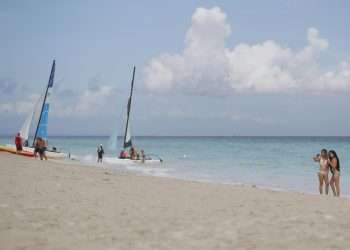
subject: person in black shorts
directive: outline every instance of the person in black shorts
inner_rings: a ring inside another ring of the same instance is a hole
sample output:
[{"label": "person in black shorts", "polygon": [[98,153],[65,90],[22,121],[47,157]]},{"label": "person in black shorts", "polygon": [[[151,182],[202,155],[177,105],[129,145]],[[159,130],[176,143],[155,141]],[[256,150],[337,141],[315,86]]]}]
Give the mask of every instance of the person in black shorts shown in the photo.
[{"label": "person in black shorts", "polygon": [[40,152],[40,142],[41,138],[39,137],[35,139],[34,148],[34,158],[38,158],[37,157],[38,152],[40,155],[39,150]]},{"label": "person in black shorts", "polygon": [[102,145],[101,143],[97,150],[98,159],[97,160],[98,163],[102,163],[103,156],[104,154],[104,150]]},{"label": "person in black shorts", "polygon": [[47,160],[46,153],[45,154],[46,148],[46,144],[45,140],[44,140],[40,137],[38,137],[35,142],[34,157],[36,158],[38,153],[39,153],[40,159],[43,160],[43,159]]}]

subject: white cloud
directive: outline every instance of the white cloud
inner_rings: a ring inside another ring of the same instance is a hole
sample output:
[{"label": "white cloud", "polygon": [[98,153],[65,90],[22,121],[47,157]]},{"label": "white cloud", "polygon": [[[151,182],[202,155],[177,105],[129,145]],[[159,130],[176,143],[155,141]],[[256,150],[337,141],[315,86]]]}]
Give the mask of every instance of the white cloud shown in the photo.
[{"label": "white cloud", "polygon": [[231,33],[231,28],[226,19],[226,15],[218,6],[210,9],[199,8],[193,13],[191,25],[185,37],[185,47],[182,53],[173,55],[165,54],[152,58],[144,69],[144,81],[147,88],[151,91],[164,91],[177,90],[199,94],[224,94],[238,92],[272,93],[276,92],[305,91],[316,92],[324,90],[335,91],[350,91],[349,63],[341,62],[334,71],[324,72],[320,69],[318,60],[323,51],[327,50],[329,45],[327,40],[321,37],[318,30],[310,27],[307,32],[307,45],[299,51],[284,47],[272,40],[252,45],[242,43],[232,48],[227,47],[226,43]]},{"label": "white cloud", "polygon": [[112,96],[116,92],[113,88],[107,85],[99,85],[97,86],[91,86],[80,93],[72,94],[72,100],[66,100],[62,96],[55,98],[55,105],[53,105],[53,112],[57,116],[72,116],[70,115],[79,116],[83,116],[95,114],[102,111],[104,106],[108,103],[108,98]]},{"label": "white cloud", "polygon": [[[113,87],[106,85],[93,85],[82,91],[64,90],[60,92],[54,92],[52,96],[50,109],[52,109],[51,115],[59,117],[80,116],[92,115],[97,114],[106,107],[110,100],[109,98],[114,96],[116,92]],[[21,115],[25,115],[32,111],[36,102],[39,99],[40,95],[35,93],[21,93],[21,95],[15,94],[17,95],[7,96],[13,101],[5,100],[0,100],[0,113],[9,113]]]},{"label": "white cloud", "polygon": [[34,104],[39,97],[39,96],[35,94],[31,94],[24,99],[18,101],[10,102],[1,102],[0,105],[0,113],[4,112],[11,113],[19,114],[21,115],[29,113],[33,108],[34,106]]}]

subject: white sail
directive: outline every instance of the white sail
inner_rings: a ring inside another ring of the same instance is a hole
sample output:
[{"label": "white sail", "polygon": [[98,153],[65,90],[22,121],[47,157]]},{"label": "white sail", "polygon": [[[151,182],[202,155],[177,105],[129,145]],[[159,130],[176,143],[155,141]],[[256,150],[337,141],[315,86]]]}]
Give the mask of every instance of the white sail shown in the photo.
[{"label": "white sail", "polygon": [[34,124],[38,124],[40,116],[42,106],[44,99],[44,94],[42,94],[39,99],[38,99],[33,111],[33,118]]},{"label": "white sail", "polygon": [[32,122],[33,117],[34,113],[34,111],[33,109],[27,117],[21,128],[20,133],[21,136],[24,141],[27,141],[29,137],[29,133]]},{"label": "white sail", "polygon": [[43,96],[42,97],[41,95],[35,104],[32,110],[28,115],[26,119],[21,128],[20,133],[23,140],[24,141],[28,141],[29,135],[31,130],[31,126],[34,119],[36,122],[39,118],[40,111],[42,102],[43,102]]}]

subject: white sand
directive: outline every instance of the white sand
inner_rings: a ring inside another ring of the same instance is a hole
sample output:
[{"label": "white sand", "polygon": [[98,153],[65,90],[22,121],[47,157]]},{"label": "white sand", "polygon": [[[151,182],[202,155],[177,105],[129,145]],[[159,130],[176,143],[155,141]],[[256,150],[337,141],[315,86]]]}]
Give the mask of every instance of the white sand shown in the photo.
[{"label": "white sand", "polygon": [[350,249],[350,200],[285,192],[277,192],[246,187],[236,187],[225,185],[189,182],[156,177],[139,176],[123,173],[112,173],[110,170],[40,161],[4,153],[0,153],[0,249],[270,249],[294,249]]}]

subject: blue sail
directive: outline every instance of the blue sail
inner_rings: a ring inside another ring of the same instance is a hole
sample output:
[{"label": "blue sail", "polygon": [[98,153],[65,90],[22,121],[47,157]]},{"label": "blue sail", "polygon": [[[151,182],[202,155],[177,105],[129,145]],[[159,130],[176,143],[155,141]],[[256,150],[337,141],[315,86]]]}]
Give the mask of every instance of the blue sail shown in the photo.
[{"label": "blue sail", "polygon": [[43,101],[40,115],[36,131],[35,138],[40,137],[46,141],[47,141],[48,137],[47,129],[48,125],[48,117],[50,102],[50,98],[52,87],[53,87],[55,70],[55,61],[54,59],[48,83],[45,94],[45,97]]},{"label": "blue sail", "polygon": [[45,103],[43,107],[43,109],[42,113],[38,126],[37,137],[40,137],[46,141],[48,138],[47,128],[48,124],[48,117],[49,107],[49,103]]}]

